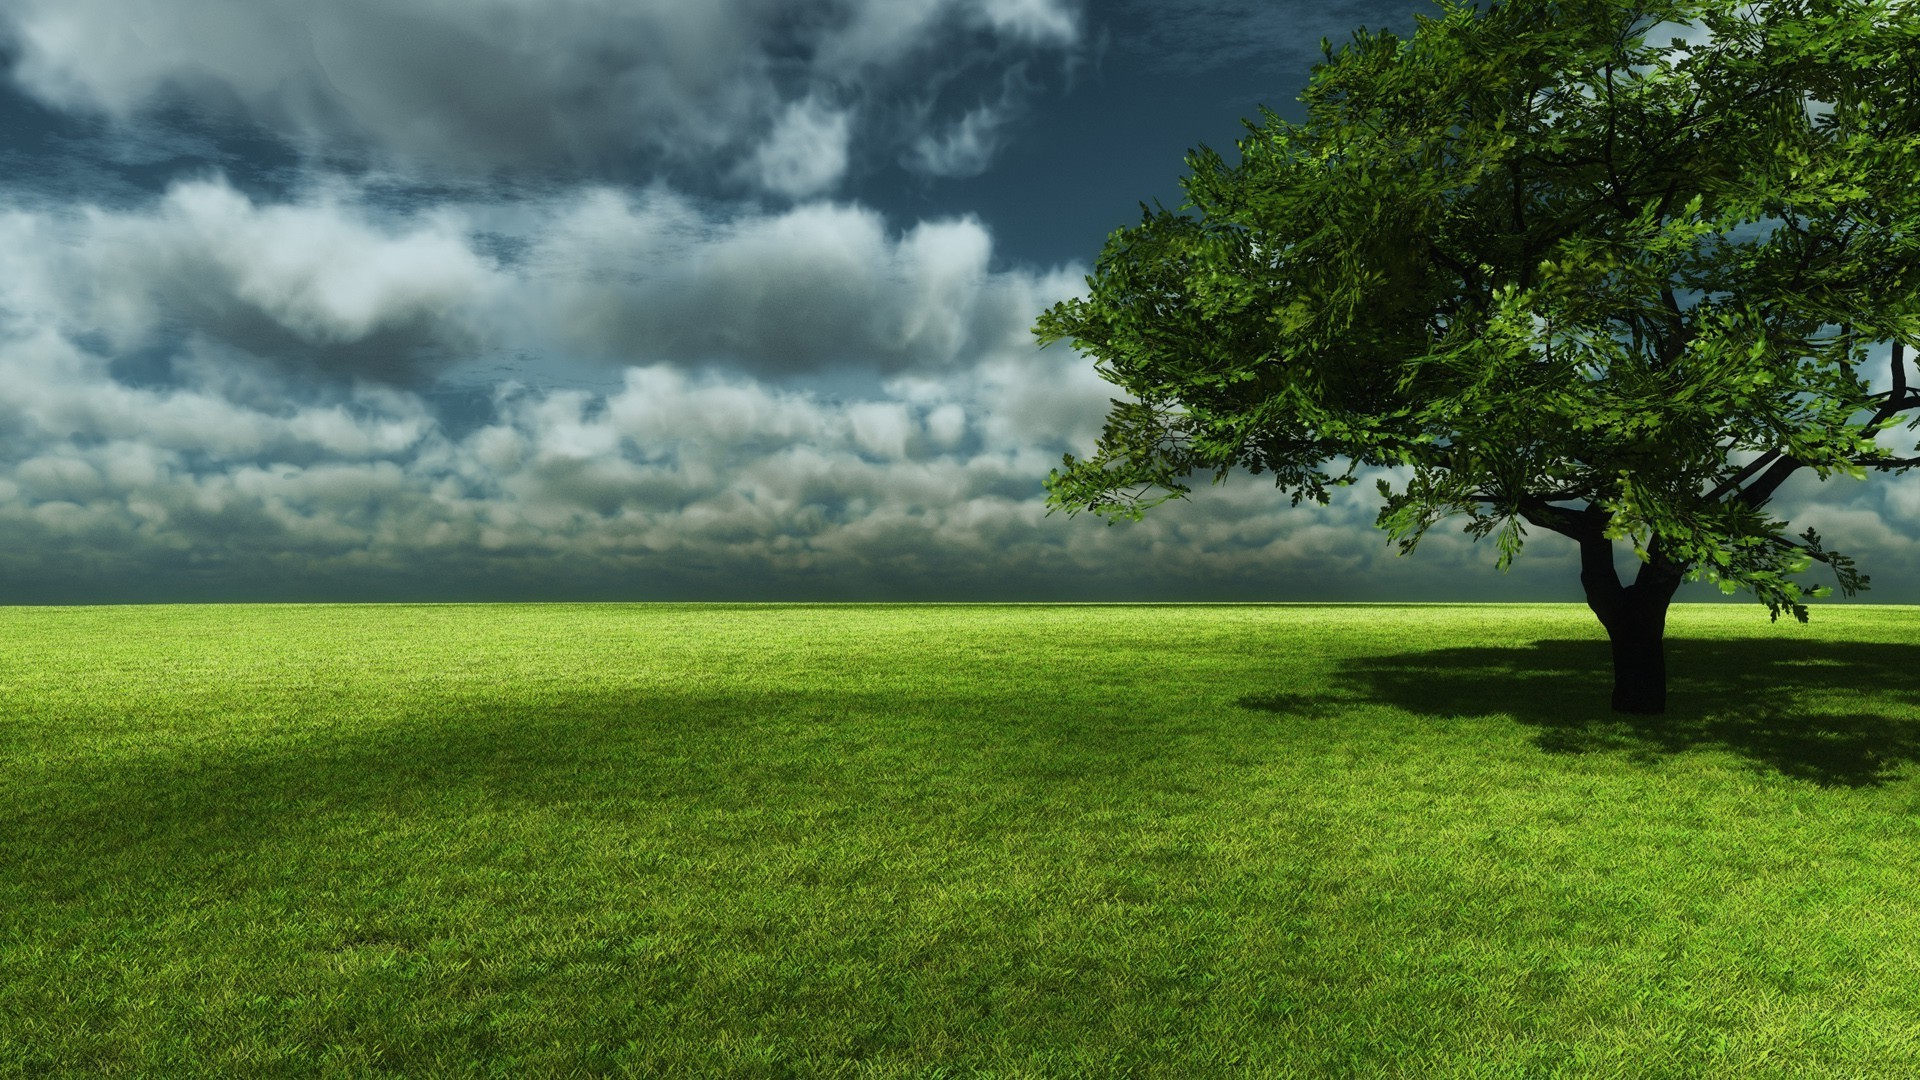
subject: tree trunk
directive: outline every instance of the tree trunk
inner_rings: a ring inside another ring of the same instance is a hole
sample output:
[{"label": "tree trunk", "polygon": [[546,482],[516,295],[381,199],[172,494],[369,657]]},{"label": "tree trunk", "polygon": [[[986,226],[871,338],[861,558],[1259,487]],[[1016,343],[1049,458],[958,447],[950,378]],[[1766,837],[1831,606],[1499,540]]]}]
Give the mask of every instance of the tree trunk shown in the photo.
[{"label": "tree trunk", "polygon": [[1612,542],[1599,537],[1582,540],[1582,581],[1588,604],[1608,632],[1614,665],[1613,711],[1632,714],[1659,714],[1665,711],[1667,691],[1663,636],[1667,610],[1683,575],[1681,569],[1667,562],[1655,541],[1652,560],[1643,564],[1633,585],[1622,587],[1613,566]]},{"label": "tree trunk", "polygon": [[[1609,635],[1614,666],[1614,681],[1610,707],[1616,712],[1635,714],[1659,714],[1665,712],[1667,688],[1663,638],[1667,599],[1647,596],[1628,600],[1610,624],[1603,621]],[[1621,591],[1632,594],[1636,586]]]}]

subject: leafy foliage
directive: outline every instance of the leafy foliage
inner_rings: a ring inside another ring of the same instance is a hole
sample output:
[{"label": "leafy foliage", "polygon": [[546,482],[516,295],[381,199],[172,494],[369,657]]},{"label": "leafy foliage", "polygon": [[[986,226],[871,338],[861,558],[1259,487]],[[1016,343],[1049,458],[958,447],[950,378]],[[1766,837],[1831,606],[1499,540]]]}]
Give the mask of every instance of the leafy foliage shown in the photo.
[{"label": "leafy foliage", "polygon": [[[1821,561],[1849,595],[1868,581],[1810,530],[1795,540],[1764,509],[1779,484],[1802,467],[1822,478],[1913,466],[1875,439],[1920,402],[1906,387],[1903,347],[1920,339],[1920,15],[1907,0],[1512,0],[1481,11],[1444,0],[1408,40],[1364,30],[1313,70],[1301,125],[1264,111],[1230,164],[1208,148],[1190,153],[1181,209],[1155,208],[1108,239],[1083,297],[1055,305],[1035,327],[1043,343],[1069,339],[1124,391],[1093,454],[1067,460],[1048,479],[1052,506],[1126,518],[1187,492],[1192,473],[1270,472],[1282,492],[1323,503],[1361,467],[1404,467],[1400,490],[1383,481],[1379,525],[1408,552],[1436,522],[1462,515],[1471,536],[1495,535],[1502,569],[1521,551],[1529,524],[1593,545],[1628,540],[1654,579],[1709,578],[1805,620],[1796,574]],[[1873,394],[1863,371],[1871,344],[1892,342],[1893,389]],[[1705,43],[1654,32],[1685,24]]]}]

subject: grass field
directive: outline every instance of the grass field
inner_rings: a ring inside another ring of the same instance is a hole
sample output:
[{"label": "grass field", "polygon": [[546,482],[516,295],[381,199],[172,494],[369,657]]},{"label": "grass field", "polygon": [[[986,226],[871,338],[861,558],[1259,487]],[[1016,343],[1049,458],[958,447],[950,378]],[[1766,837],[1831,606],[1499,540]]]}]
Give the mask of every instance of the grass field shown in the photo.
[{"label": "grass field", "polygon": [[1679,606],[1670,621],[1671,713],[1624,724],[1607,712],[1607,648],[1590,614],[1576,606],[805,606],[532,605],[0,608],[0,1075],[1855,1077],[1920,1075],[1920,608],[1821,607],[1810,625],[1770,624],[1758,606]]}]

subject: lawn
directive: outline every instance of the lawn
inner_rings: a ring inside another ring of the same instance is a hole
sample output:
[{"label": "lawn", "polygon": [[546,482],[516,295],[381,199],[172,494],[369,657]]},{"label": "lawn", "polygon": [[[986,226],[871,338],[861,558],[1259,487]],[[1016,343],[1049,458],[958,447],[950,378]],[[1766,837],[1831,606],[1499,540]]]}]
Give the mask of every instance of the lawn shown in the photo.
[{"label": "lawn", "polygon": [[1920,1076],[1920,608],[1820,607],[1809,625],[1770,624],[1759,606],[1677,606],[1670,621],[1671,713],[1622,723],[1608,712],[1605,638],[1582,606],[1204,606],[299,605],[0,609],[0,1075],[293,1075],[1785,1077]]}]

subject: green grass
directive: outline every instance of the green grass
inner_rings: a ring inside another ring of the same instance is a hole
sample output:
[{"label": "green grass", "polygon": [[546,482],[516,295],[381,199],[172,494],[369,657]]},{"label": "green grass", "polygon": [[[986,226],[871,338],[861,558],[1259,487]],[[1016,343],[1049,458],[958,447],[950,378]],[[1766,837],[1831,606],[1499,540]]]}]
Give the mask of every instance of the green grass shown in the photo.
[{"label": "green grass", "polygon": [[0,619],[0,1075],[1878,1077],[1920,1076],[1920,608],[1823,607],[1810,625],[1770,625],[1757,607],[1676,607],[1670,625],[1671,713],[1624,723],[1607,712],[1607,648],[1580,606],[549,606],[12,607]]}]

